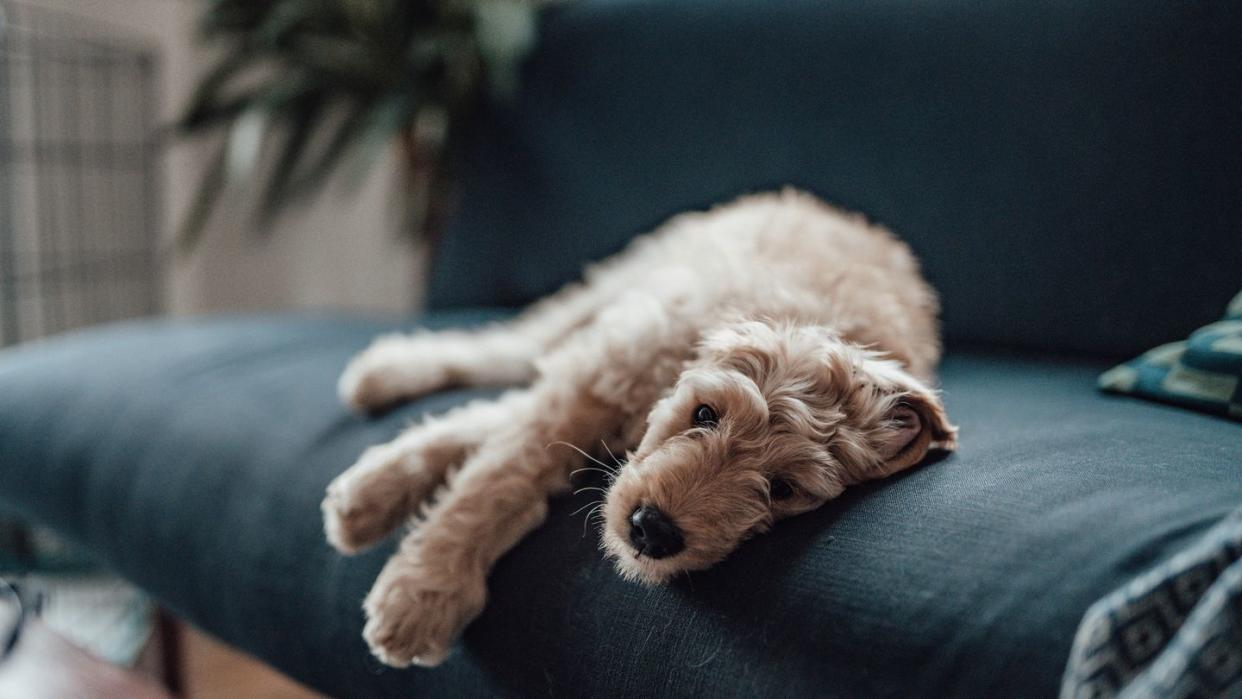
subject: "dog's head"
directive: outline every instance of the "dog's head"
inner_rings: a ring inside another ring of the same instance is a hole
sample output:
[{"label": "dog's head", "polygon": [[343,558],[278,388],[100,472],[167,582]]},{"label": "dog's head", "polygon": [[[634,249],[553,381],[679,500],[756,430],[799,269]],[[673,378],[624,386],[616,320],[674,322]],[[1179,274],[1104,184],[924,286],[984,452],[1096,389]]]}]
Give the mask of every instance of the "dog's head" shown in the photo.
[{"label": "dog's head", "polygon": [[894,361],[844,341],[821,327],[748,321],[729,325],[709,335],[700,346],[698,358],[683,372],[671,393],[656,404],[649,416],[646,434],[614,482],[606,499],[603,544],[624,576],[659,583],[682,571],[703,569],[722,559],[750,535],[767,530],[774,521],[817,508],[852,484],[889,475],[919,463],[931,448],[954,449],[956,434],[937,395]]}]

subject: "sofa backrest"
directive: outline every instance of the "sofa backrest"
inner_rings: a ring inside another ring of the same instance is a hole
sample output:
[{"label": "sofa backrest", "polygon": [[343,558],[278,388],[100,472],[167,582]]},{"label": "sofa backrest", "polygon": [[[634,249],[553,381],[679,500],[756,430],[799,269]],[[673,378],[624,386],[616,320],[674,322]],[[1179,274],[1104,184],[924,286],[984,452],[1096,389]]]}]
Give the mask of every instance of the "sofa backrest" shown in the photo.
[{"label": "sofa backrest", "polygon": [[522,92],[513,104],[491,107],[472,144],[460,207],[442,245],[431,290],[432,306],[523,305],[574,277],[585,262],[605,256],[677,211],[710,205],[749,191],[794,184],[886,224],[911,243],[942,296],[946,335],[950,341],[1101,354],[1126,354],[1172,339],[1218,316],[1242,279],[1242,4],[1059,0],[1037,3],[942,1],[857,3],[790,0],[578,0],[546,11],[540,46],[526,67]]}]

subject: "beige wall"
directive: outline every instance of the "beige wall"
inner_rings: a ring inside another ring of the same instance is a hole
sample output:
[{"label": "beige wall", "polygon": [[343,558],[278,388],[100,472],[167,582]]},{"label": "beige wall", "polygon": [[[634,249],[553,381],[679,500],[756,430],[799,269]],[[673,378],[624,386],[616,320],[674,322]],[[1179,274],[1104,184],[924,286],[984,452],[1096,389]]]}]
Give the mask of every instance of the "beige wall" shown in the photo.
[{"label": "beige wall", "polygon": [[[281,218],[272,236],[257,236],[250,228],[250,220],[240,209],[240,191],[225,200],[197,248],[189,255],[173,254],[169,245],[165,307],[173,313],[287,309],[346,309],[405,312],[417,304],[421,295],[421,261],[398,231],[400,221],[393,215],[389,196],[394,190],[394,158],[390,157],[358,191],[334,182],[320,199]],[[188,0],[26,0],[30,4],[106,22],[119,32],[141,36],[159,47],[161,56],[160,93],[162,120],[171,122],[193,88],[196,76],[208,65],[203,51],[191,37],[200,1]],[[164,239],[169,242],[191,199],[212,144],[181,142],[171,147],[164,158]]]}]

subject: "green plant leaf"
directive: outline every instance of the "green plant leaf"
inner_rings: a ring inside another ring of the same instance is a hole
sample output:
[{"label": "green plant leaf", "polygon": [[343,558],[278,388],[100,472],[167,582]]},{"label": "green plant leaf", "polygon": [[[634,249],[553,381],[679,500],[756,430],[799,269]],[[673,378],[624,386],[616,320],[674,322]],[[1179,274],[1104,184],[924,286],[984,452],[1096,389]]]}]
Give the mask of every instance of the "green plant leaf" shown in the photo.
[{"label": "green plant leaf", "polygon": [[[480,97],[488,63],[497,64],[495,54],[518,55],[529,37],[529,13],[506,11],[504,3],[522,4],[530,0],[200,0],[203,8],[198,32],[219,55],[200,83],[174,126],[182,135],[232,129],[249,114],[262,114],[270,124],[264,139],[279,139],[262,148],[274,157],[251,178],[260,187],[255,213],[265,229],[284,208],[323,187],[332,172],[345,168],[348,182],[360,182],[394,138],[412,131],[420,109],[435,109],[447,115],[450,142],[470,117]],[[200,190],[182,228],[181,242],[197,240],[229,179],[227,147],[206,167]],[[438,163],[459,153],[454,143],[444,142],[442,153],[430,156]],[[491,13],[475,14],[480,2],[492,3]],[[497,69],[512,70],[508,62]],[[508,85],[510,75],[498,79]],[[436,172],[451,172],[447,165]]]},{"label": "green plant leaf", "polygon": [[252,179],[262,154],[265,137],[269,129],[270,115],[258,109],[251,109],[232,122],[228,137],[229,141],[226,169],[226,181],[230,184]]},{"label": "green plant leaf", "polygon": [[258,224],[260,232],[268,232],[283,207],[292,200],[298,191],[293,185],[307,145],[319,123],[319,117],[325,106],[323,97],[318,95],[308,95],[281,126],[283,140],[277,157],[268,175],[259,206]]},{"label": "green plant leaf", "polygon": [[[201,79],[176,123],[178,129],[185,133],[193,133],[238,115],[245,105],[252,100],[255,93],[227,98],[221,94],[229,83],[244,70],[252,66],[255,58],[252,53],[238,52],[222,59]],[[232,105],[226,109],[224,105]]]},{"label": "green plant leaf", "polygon": [[417,106],[414,95],[402,92],[398,92],[387,96],[372,109],[364,124],[360,125],[357,144],[347,165],[348,180],[356,185],[360,184],[383,152],[403,130],[409,128],[414,118]]},{"label": "green plant leaf", "polygon": [[372,105],[364,103],[343,106],[344,114],[336,124],[325,123],[324,128],[330,131],[325,144],[315,158],[306,163],[290,185],[292,197],[304,197],[321,187],[345,155],[362,140],[371,116]]},{"label": "green plant leaf", "polygon": [[196,246],[210,218],[214,206],[225,188],[226,182],[228,147],[227,141],[218,146],[214,155],[200,180],[195,197],[182,223],[177,235],[178,246],[182,252],[187,252]]}]

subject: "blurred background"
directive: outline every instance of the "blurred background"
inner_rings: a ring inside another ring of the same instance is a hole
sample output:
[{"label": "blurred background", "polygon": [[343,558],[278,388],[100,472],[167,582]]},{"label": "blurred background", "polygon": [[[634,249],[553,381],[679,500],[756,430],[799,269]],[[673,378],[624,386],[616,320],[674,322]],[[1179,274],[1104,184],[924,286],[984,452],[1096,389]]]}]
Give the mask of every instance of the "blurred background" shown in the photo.
[{"label": "blurred background", "polygon": [[[419,303],[420,265],[416,247],[400,230],[404,220],[391,202],[399,168],[378,166],[348,186],[342,173],[273,220],[261,223],[245,211],[246,187],[234,186],[225,192],[192,248],[177,244],[178,231],[187,218],[221,135],[175,138],[172,128],[221,50],[194,39],[206,4],[189,0],[4,0],[3,63],[0,67],[0,137],[4,145],[0,171],[0,208],[2,217],[0,310],[5,345],[86,324],[157,312],[188,314],[208,312],[294,309],[409,310]],[[37,206],[14,206],[15,202],[37,202]],[[378,159],[396,157],[391,148]]]},{"label": "blurred background", "polygon": [[[191,0],[0,0],[0,348],[95,324],[154,315],[301,310],[407,313],[418,308],[423,298],[426,246],[420,239],[422,220],[410,194],[420,177],[410,151],[422,148],[433,162],[445,127],[432,118],[432,145],[397,136],[416,119],[409,103],[391,104],[407,85],[365,84],[367,66],[354,82],[310,84],[301,94],[277,95],[288,80],[271,80],[256,90],[253,73],[269,70],[278,36],[265,36],[270,43],[246,56],[270,3]],[[180,665],[188,696],[295,696],[303,690],[164,617],[135,589],[97,570],[92,562],[49,535],[0,514],[0,577],[19,582],[25,595],[37,599],[45,623],[109,662],[140,667],[147,675],[169,674],[168,662]],[[352,3],[307,3],[287,27],[293,35],[339,17],[315,17],[316,5],[338,13]],[[297,127],[279,121],[282,115],[314,114],[302,128],[325,133],[297,141]],[[395,4],[380,2],[358,4],[395,17]],[[247,103],[230,91],[233,79],[246,82]],[[309,163],[296,161],[305,151],[315,176],[303,177]]]}]

